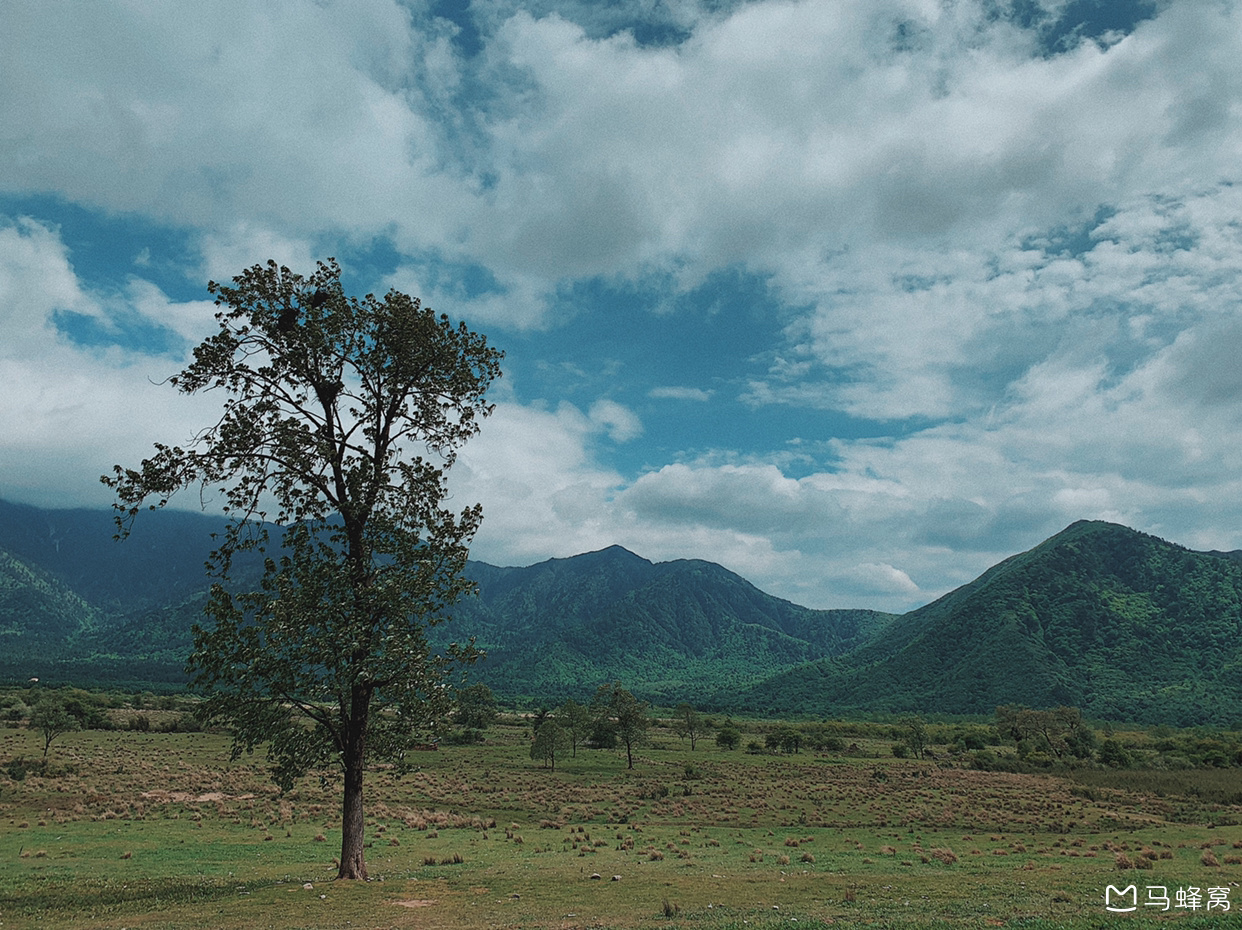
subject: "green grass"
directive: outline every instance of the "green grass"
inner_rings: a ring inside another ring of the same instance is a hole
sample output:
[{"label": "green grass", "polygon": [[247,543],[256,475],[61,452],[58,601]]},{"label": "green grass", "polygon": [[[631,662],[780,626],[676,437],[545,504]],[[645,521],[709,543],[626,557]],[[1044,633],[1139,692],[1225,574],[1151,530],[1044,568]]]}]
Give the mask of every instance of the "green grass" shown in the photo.
[{"label": "green grass", "polygon": [[[0,927],[100,928],[557,927],[743,928],[869,924],[876,927],[1115,927],[1121,918],[1104,912],[1103,891],[1108,884],[1225,887],[1242,879],[1242,825],[1242,809],[1194,797],[1165,797],[1117,786],[1090,788],[1058,777],[979,772],[891,758],[886,741],[857,738],[855,755],[750,755],[701,745],[694,754],[661,730],[630,771],[617,753],[585,750],[559,761],[555,774],[530,761],[525,729],[500,726],[489,731],[489,743],[420,754],[420,770],[401,777],[379,770],[368,782],[368,883],[333,883],[340,837],[337,786],[309,777],[283,798],[266,778],[261,757],[229,762],[227,737],[210,733],[78,732],[53,743],[53,761],[76,770],[60,777],[0,782]],[[0,762],[39,751],[34,733],[0,730]],[[1179,914],[1178,927],[1235,925],[1242,897],[1235,887],[1230,914]],[[1118,871],[1118,855],[1133,859],[1152,851],[1152,869]],[[1221,865],[1203,864],[1205,845]]]}]

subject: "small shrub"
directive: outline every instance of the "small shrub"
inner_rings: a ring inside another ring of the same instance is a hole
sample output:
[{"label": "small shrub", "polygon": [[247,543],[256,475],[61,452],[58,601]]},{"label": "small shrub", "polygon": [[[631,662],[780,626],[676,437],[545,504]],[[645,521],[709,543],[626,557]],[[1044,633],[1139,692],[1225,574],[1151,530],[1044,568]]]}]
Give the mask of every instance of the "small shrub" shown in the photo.
[{"label": "small shrub", "polygon": [[1114,860],[1115,868],[1119,870],[1129,870],[1135,867],[1134,863],[1125,852],[1117,852]]},{"label": "small shrub", "polygon": [[1205,849],[1200,858],[1201,864],[1206,867],[1219,867],[1220,863],[1214,852],[1210,849]]}]

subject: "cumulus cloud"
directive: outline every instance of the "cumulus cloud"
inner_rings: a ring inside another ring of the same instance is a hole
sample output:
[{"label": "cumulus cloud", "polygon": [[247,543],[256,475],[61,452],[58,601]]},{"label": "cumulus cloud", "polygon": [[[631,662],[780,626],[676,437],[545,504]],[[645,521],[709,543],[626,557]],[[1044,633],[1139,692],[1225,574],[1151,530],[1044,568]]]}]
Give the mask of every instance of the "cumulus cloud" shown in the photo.
[{"label": "cumulus cloud", "polygon": [[630,409],[612,400],[600,399],[590,406],[589,418],[593,424],[606,432],[610,439],[619,443],[628,442],[642,435],[643,429],[641,421]]},{"label": "cumulus cloud", "polygon": [[[150,453],[153,441],[185,442],[205,421],[205,405],[157,384],[179,368],[176,359],[130,351],[118,345],[85,346],[74,343],[56,324],[57,315],[67,312],[92,319],[107,331],[110,296],[93,293],[77,278],[58,232],[30,219],[0,222],[0,327],[6,335],[0,342],[0,383],[5,384],[5,398],[0,407],[0,494],[48,505],[88,502],[105,505],[111,501],[96,479],[118,462],[133,465]],[[201,329],[204,319],[210,320],[210,304],[174,305],[149,283],[132,281],[125,303],[128,313],[149,314],[148,323],[184,332]]]},{"label": "cumulus cloud", "polygon": [[[1048,33],[1079,5],[1057,0],[1022,5],[1030,25],[993,3],[908,0],[597,5],[571,0],[474,4],[459,27],[419,6],[383,0],[352,4],[213,0],[189,18],[174,5],[90,4],[67,8],[16,0],[0,40],[0,194],[43,193],[114,215],[135,213],[188,231],[187,275],[220,279],[269,256],[304,271],[329,248],[391,251],[379,279],[483,328],[553,335],[566,300],[576,285],[659,280],[684,293],[738,267],[766,281],[782,339],[753,349],[766,370],[726,371],[705,390],[674,369],[581,396],[540,406],[511,391],[457,465],[453,493],[487,506],[480,556],[516,562],[622,543],[649,557],[713,557],[773,591],[817,605],[910,607],[1081,517],[1115,519],[1195,545],[1234,549],[1239,539],[1238,377],[1242,131],[1235,102],[1242,96],[1242,3],[1155,4],[1133,28],[1106,35],[1067,26],[1053,42]],[[140,276],[106,289],[79,275],[57,229],[35,218],[0,223],[0,364],[13,401],[0,410],[2,491],[54,498],[53,485],[145,454],[151,439],[185,436],[207,411],[154,386],[204,330],[211,305],[173,298]],[[642,473],[627,472],[617,455],[652,438],[667,400],[696,402],[708,423],[740,395],[749,409],[800,417],[798,456],[758,445],[654,459]],[[129,319],[171,332],[162,354],[143,353],[120,338]],[[103,334],[90,344],[69,338],[66,318]],[[128,411],[150,411],[139,431]]]}]

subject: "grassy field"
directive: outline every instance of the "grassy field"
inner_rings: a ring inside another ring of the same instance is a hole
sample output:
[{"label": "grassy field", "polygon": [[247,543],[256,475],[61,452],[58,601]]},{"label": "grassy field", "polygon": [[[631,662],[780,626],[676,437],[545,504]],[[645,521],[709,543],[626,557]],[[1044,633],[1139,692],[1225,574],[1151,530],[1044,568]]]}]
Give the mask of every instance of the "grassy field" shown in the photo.
[{"label": "grassy field", "polygon": [[[1042,776],[982,772],[892,757],[889,741],[859,738],[846,754],[753,755],[701,743],[695,752],[661,729],[630,771],[616,752],[582,750],[550,771],[529,760],[527,729],[516,725],[492,727],[487,744],[421,753],[414,773],[375,772],[368,790],[368,883],[333,883],[340,836],[337,785],[309,778],[282,798],[267,778],[259,756],[229,763],[227,737],[212,733],[75,732],[55,741],[50,758],[65,774],[0,781],[0,928],[291,928],[662,927],[745,928],[782,926],[1113,927],[1123,920],[1221,928],[1242,925],[1242,808],[1163,790],[1156,792]],[[0,761],[42,755],[36,733],[0,729]],[[1127,918],[1104,910],[1105,888],[1136,885],[1139,912]],[[1204,896],[1198,910],[1176,907],[1176,892],[1193,887]],[[1169,911],[1146,904],[1149,885],[1167,888]],[[1206,909],[1210,889],[1226,889],[1231,910]]]}]

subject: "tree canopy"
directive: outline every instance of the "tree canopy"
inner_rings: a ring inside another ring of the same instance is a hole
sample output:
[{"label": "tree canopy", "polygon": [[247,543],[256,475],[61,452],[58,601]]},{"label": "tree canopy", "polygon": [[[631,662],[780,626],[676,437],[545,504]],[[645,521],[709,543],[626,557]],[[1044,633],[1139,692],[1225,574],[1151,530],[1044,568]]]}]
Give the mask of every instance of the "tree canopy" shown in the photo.
[{"label": "tree canopy", "polygon": [[51,743],[60,735],[79,729],[80,721],[71,711],[63,697],[53,692],[42,694],[32,709],[29,722],[30,728],[39,732],[43,740],[43,760],[47,759]]},{"label": "tree canopy", "polygon": [[625,689],[618,683],[606,684],[599,687],[592,702],[591,709],[597,720],[597,727],[609,733],[625,747],[628,768],[633,768],[633,750],[645,742],[651,721],[648,713],[649,704],[640,701],[629,691]]},{"label": "tree canopy", "polygon": [[[235,755],[266,743],[276,781],[285,789],[309,769],[338,765],[344,773],[341,878],[365,878],[362,786],[366,762],[376,758],[401,763],[407,749],[452,708],[445,677],[455,663],[474,658],[470,644],[432,655],[425,635],[472,586],[461,574],[483,513],[477,504],[455,512],[446,505],[446,470],[492,408],[484,394],[499,372],[500,354],[481,336],[399,292],[356,298],[343,293],[339,266],[331,259],[306,278],[272,262],[247,269],[229,285],[208,284],[216,298],[218,331],[194,349],[193,362],[169,382],[183,393],[220,392],[223,414],[184,447],[162,445],[136,469],[117,468],[103,480],[115,490],[119,535],[124,536],[142,506],[162,507],[177,490],[197,485],[205,499],[217,494],[230,521],[208,566],[215,579],[206,610],[211,624],[196,628],[188,669],[206,698],[205,713],[232,728]],[[254,549],[264,557],[261,581],[245,586],[231,572],[237,555]]]}]

